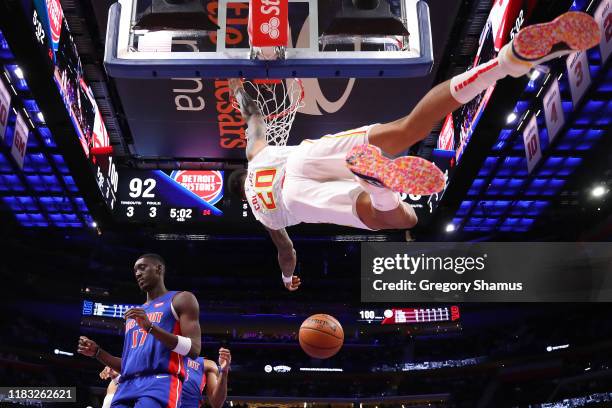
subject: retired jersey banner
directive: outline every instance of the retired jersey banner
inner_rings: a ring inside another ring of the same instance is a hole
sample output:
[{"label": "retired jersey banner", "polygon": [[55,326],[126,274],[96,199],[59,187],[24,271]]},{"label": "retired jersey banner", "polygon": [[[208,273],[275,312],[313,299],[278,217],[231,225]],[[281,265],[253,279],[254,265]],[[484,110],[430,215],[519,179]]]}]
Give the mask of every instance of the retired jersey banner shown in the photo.
[{"label": "retired jersey banner", "polygon": [[530,173],[540,160],[542,156],[541,151],[541,146],[538,127],[536,117],[534,114],[529,121],[523,132],[523,137],[527,161],[528,167],[528,172]]},{"label": "retired jersey banner", "polygon": [[600,49],[601,53],[602,65],[603,66],[612,52],[612,0],[602,0],[599,6],[595,12],[594,17],[598,24],[601,32]]},{"label": "retired jersey banner", "polygon": [[543,103],[547,129],[548,133],[549,142],[551,144],[563,126],[565,122],[564,112],[563,111],[558,80],[554,78],[551,85],[543,97]]},{"label": "retired jersey banner", "polygon": [[9,114],[10,110],[11,100],[11,95],[4,82],[0,78],[0,140],[4,140],[7,127]]},{"label": "retired jersey banner", "polygon": [[11,150],[11,154],[17,163],[20,169],[23,169],[23,165],[26,152],[27,143],[29,134],[29,130],[27,125],[21,113],[18,113],[17,116],[15,128]]},{"label": "retired jersey banner", "polygon": [[588,60],[586,52],[582,51],[568,55],[566,63],[568,72],[568,76],[574,109],[584,95],[591,83],[591,79]]}]

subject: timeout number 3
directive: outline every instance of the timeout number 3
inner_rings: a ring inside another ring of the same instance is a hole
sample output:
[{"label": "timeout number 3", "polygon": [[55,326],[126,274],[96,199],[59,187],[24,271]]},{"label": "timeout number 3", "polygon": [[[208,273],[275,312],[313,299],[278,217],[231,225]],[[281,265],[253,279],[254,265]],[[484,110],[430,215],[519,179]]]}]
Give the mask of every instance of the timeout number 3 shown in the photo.
[{"label": "timeout number 3", "polygon": [[269,210],[274,210],[277,208],[272,188],[273,187],[273,183],[277,173],[277,169],[263,169],[255,172],[254,183],[255,190],[257,191],[257,195],[265,208]]}]

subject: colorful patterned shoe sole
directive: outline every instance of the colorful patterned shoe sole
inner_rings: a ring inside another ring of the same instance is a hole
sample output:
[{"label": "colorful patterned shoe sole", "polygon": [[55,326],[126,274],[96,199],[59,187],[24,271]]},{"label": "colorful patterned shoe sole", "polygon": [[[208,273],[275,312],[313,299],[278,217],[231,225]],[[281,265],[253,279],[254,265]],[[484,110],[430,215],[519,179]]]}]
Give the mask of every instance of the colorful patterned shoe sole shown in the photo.
[{"label": "colorful patterned shoe sole", "polygon": [[417,195],[430,195],[442,191],[445,186],[445,176],[436,165],[422,158],[411,156],[402,157],[392,160],[383,156],[380,150],[375,146],[364,144],[353,148],[346,156],[346,161],[348,169],[359,177],[372,184],[388,188],[396,192]]},{"label": "colorful patterned shoe sole", "polygon": [[585,50],[597,45],[600,40],[600,32],[597,24],[591,15],[581,12],[566,12],[551,22],[533,25],[521,30],[514,38],[512,43],[514,54],[518,57],[527,61],[535,61],[541,58],[543,62],[558,56],[554,49],[556,45],[561,45],[566,52]]}]

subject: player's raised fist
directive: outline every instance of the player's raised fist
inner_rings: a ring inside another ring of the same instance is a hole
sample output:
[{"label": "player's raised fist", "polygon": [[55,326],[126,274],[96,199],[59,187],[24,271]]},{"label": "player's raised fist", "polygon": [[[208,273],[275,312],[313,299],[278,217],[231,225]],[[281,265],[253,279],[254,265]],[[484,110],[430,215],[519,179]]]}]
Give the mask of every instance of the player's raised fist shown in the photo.
[{"label": "player's raised fist", "polygon": [[78,350],[77,348],[78,353],[89,357],[93,357],[98,351],[99,347],[96,342],[93,341],[84,336],[80,336],[78,343]]}]

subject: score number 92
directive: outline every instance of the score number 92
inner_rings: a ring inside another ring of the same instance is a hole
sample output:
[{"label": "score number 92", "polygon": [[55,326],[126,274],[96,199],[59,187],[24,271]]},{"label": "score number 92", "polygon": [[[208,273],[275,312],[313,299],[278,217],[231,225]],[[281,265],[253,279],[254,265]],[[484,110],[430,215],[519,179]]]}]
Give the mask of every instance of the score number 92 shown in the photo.
[{"label": "score number 92", "polygon": [[[129,196],[132,198],[139,198],[154,199],[155,197],[154,190],[156,186],[156,179],[148,178],[143,180],[139,178],[132,178],[129,183]],[[147,215],[151,218],[157,217],[157,207],[150,207]],[[126,217],[134,217],[134,206],[128,206],[126,209]]]}]

